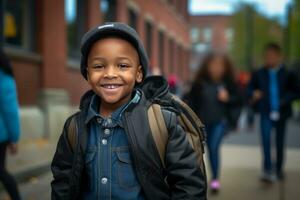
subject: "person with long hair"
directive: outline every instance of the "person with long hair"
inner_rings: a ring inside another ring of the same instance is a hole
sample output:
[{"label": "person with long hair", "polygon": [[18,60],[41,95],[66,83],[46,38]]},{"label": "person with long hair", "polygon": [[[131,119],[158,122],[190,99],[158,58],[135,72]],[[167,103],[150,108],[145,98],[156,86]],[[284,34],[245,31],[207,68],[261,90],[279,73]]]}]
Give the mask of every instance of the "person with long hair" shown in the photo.
[{"label": "person with long hair", "polygon": [[232,120],[232,111],[234,110],[232,105],[238,105],[240,99],[238,94],[233,70],[233,66],[228,56],[221,53],[212,52],[205,56],[202,63],[199,68],[189,93],[186,97],[187,102],[205,124],[207,133],[207,144],[208,148],[210,165],[212,174],[212,179],[210,183],[210,188],[213,193],[219,191],[221,185],[219,179],[220,175],[219,170],[220,166],[219,151],[222,139],[228,127],[236,126],[238,115],[236,115]]},{"label": "person with long hair", "polygon": [[18,190],[16,182],[11,174],[7,170],[5,165],[6,157],[6,150],[8,149],[13,154],[17,153],[17,143],[19,139],[20,133],[20,126],[16,86],[11,66],[8,59],[0,49],[0,180],[10,196],[12,200],[20,200],[20,196]]}]

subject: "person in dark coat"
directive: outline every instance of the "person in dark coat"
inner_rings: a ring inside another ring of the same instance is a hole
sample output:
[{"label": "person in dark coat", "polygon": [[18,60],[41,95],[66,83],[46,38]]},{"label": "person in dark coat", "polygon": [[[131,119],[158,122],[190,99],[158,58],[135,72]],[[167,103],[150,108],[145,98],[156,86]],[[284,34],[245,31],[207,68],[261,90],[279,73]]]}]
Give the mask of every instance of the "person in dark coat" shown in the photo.
[{"label": "person in dark coat", "polygon": [[213,192],[217,192],[220,188],[220,183],[219,179],[220,175],[219,171],[220,167],[220,159],[219,150],[224,135],[228,127],[235,128],[238,120],[241,109],[241,100],[235,80],[232,63],[231,62],[227,55],[220,53],[212,52],[207,55],[200,66],[193,83],[192,84],[190,92],[186,95],[185,99],[190,106],[204,123],[207,131],[207,141],[210,163],[212,174],[212,179],[210,185],[210,187]]},{"label": "person in dark coat", "polygon": [[20,198],[16,182],[11,174],[7,170],[5,165],[6,157],[6,150],[8,149],[13,154],[17,153],[17,143],[19,139],[20,135],[20,131],[19,108],[17,96],[16,86],[11,66],[9,61],[5,54],[0,49],[0,180],[4,186],[10,196],[12,200],[19,200]]},{"label": "person in dark coat", "polygon": [[[264,49],[264,65],[258,70],[254,72],[248,87],[248,92],[249,102],[260,115],[260,126],[263,154],[263,170],[261,178],[262,181],[273,182],[276,177],[280,179],[284,178],[283,168],[286,130],[286,125],[287,119],[292,115],[291,102],[299,96],[299,90],[297,82],[296,84],[297,79],[294,74],[289,71],[283,62],[281,48],[277,43],[268,43]],[[275,132],[276,152],[275,170],[273,167],[271,152],[271,141],[273,128]],[[273,175],[274,170],[276,176]]]}]

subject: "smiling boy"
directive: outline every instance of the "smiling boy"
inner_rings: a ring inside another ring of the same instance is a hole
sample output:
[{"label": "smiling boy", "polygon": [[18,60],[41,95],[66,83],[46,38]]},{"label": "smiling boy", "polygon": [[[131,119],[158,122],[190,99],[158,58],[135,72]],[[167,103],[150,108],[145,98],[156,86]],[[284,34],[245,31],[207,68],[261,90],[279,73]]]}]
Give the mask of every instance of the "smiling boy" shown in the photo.
[{"label": "smiling boy", "polygon": [[[51,167],[54,179],[51,184],[52,188],[52,199],[62,199],[66,200],[83,199],[123,199],[140,200],[147,199],[151,200],[178,199],[206,199],[205,178],[198,165],[196,156],[183,130],[178,124],[176,114],[166,109],[163,113],[168,130],[168,140],[165,155],[165,166],[163,165],[150,130],[147,115],[147,109],[155,97],[146,97],[145,93],[139,87],[143,82],[147,73],[148,63],[145,51],[135,30],[122,23],[108,23],[93,29],[83,36],[81,50],[82,54],[81,63],[81,73],[88,82],[92,89],[82,96],[79,112],[67,119],[55,153]],[[78,130],[76,145],[73,149],[68,136],[69,125],[74,119]],[[160,84],[155,90],[159,91],[161,87]]]}]

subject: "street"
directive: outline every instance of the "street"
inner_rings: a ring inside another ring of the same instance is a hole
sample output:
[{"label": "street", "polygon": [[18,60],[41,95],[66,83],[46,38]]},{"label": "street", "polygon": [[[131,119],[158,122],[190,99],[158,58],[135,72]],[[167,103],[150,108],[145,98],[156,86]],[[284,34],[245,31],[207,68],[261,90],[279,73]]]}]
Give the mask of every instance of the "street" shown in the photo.
[{"label": "street", "polygon": [[[261,156],[259,144],[259,136],[257,133],[249,131],[236,131],[226,136],[224,144],[222,147],[222,165],[221,176],[222,190],[216,195],[211,195],[209,191],[208,192],[209,199],[216,200],[227,200],[236,199],[251,200],[255,198],[257,200],[294,200],[299,196],[300,164],[300,122],[290,121],[288,128],[286,167],[286,180],[283,182],[277,182],[271,185],[267,185],[259,182]],[[52,176],[49,171],[40,176],[31,178],[28,180],[20,184],[20,189],[24,200],[46,200],[50,199],[50,183]],[[8,200],[3,193],[0,196],[0,200]],[[209,173],[208,171],[208,181],[209,179]]]}]

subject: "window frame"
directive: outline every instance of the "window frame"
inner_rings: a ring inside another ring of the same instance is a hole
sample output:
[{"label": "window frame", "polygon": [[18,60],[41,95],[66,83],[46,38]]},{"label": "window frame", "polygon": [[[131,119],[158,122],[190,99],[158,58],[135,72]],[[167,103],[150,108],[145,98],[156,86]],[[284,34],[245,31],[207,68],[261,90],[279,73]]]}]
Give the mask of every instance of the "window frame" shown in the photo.
[{"label": "window frame", "polygon": [[22,2],[23,4],[22,12],[24,12],[24,14],[22,14],[22,20],[21,24],[22,26],[20,31],[22,32],[21,39],[21,44],[10,44],[10,43],[6,41],[4,34],[5,24],[4,22],[5,18],[5,13],[7,9],[7,8],[6,4],[8,0],[3,0],[0,9],[1,13],[3,13],[1,16],[0,43],[1,46],[13,49],[20,49],[26,51],[32,52],[36,52],[37,50],[37,26],[36,13],[36,9],[35,0],[26,0]]},{"label": "window frame", "polygon": [[[84,0],[74,0],[75,2],[75,17],[74,21],[75,25],[75,37],[74,41],[70,41],[69,34],[69,23],[67,19],[66,9],[66,5],[65,8],[65,13],[66,31],[66,41],[67,55],[68,59],[74,60],[79,62],[80,58],[80,47],[81,39],[85,32],[86,32],[87,26],[87,8],[86,4]],[[70,42],[74,42],[75,43],[70,45]],[[65,0],[65,5],[66,3],[67,0]]]},{"label": "window frame", "polygon": [[153,38],[153,24],[149,21],[145,21],[145,38],[146,50],[148,55],[151,60],[152,58],[152,52],[153,46],[152,48]]}]

